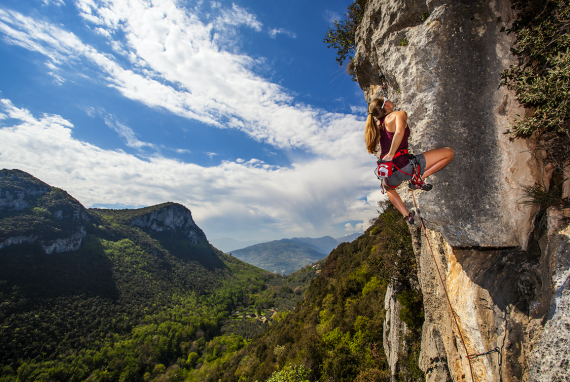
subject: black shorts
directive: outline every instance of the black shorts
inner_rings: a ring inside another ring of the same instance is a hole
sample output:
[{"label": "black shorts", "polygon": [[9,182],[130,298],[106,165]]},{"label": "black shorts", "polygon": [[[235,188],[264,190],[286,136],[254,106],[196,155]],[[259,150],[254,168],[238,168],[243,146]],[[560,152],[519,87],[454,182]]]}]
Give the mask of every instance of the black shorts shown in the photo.
[{"label": "black shorts", "polygon": [[[411,162],[409,163],[398,171],[394,165],[393,169],[392,176],[386,179],[387,185],[392,188],[397,188],[403,181],[408,181],[412,178],[411,174],[413,173],[413,166]],[[415,156],[418,163],[419,163],[420,173],[423,177],[426,165],[426,160],[424,154],[419,154]],[[410,174],[410,175],[403,174],[405,173]]]}]

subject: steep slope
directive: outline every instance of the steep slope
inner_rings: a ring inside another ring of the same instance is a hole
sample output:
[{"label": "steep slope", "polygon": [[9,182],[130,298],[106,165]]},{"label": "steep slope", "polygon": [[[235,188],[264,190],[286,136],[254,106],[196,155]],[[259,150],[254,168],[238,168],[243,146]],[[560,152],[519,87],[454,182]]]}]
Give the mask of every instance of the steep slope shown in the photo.
[{"label": "steep slope", "polygon": [[[363,235],[353,242],[339,245],[327,258],[319,276],[312,281],[303,302],[248,346],[207,376],[207,381],[265,381],[273,375],[273,380],[353,381],[389,381],[391,372],[384,349],[407,355],[405,361],[400,363],[395,373],[400,380],[421,379],[423,375],[417,364],[423,315],[422,298],[419,288],[411,237],[407,226],[395,208],[388,208]],[[384,320],[396,317],[403,323],[398,327],[387,325]],[[288,373],[295,373],[290,370],[297,370],[297,379],[287,379],[282,376]],[[398,343],[391,343],[392,339],[406,342],[403,347],[397,348]]]},{"label": "steep slope", "polygon": [[292,239],[283,239],[254,245],[243,249],[232,251],[231,254],[241,260],[272,272],[287,274],[301,268],[306,265],[324,258],[326,254],[316,250],[314,245]]},{"label": "steep slope", "polygon": [[[273,277],[263,270],[244,263],[211,247],[204,234],[194,222],[189,210],[173,202],[136,210],[86,210],[63,190],[52,187],[19,170],[1,170],[0,230],[4,245],[0,252],[0,378],[5,381],[46,379],[59,380],[142,380],[145,374],[157,377],[165,373],[164,365],[185,366],[190,348],[199,358],[206,350],[208,342],[220,334],[222,322],[228,318],[232,310],[249,305],[255,294],[262,291]],[[241,336],[230,335],[225,341],[238,349],[246,344]]]}]

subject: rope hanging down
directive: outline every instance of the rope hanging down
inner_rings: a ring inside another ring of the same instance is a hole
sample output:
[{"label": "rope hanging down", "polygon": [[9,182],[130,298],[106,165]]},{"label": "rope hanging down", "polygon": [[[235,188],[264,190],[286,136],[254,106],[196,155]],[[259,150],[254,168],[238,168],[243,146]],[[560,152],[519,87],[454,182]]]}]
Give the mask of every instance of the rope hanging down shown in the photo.
[{"label": "rope hanging down", "polygon": [[418,204],[417,204],[413,190],[409,190],[412,194],[413,199],[423,231],[425,237],[431,252],[432,258],[438,274],[441,283],[451,312],[461,340],[468,362],[470,371],[471,381],[475,382],[470,356],[467,349],[462,333],[458,324],[456,314],[453,308],[439,269],[431,244],[427,235],[427,231],[419,212]]},{"label": "rope hanging down", "polygon": [[[499,371],[502,364],[502,355],[501,350],[497,347],[489,351],[484,353],[474,354],[469,354],[467,350],[463,335],[458,324],[457,320],[457,316],[453,308],[446,288],[437,262],[431,244],[427,235],[427,230],[421,217],[419,209],[415,197],[413,190],[409,190],[412,194],[413,199],[416,210],[422,226],[424,235],[429,246],[433,261],[435,266],[440,280],[451,312],[461,340],[469,365],[470,372],[472,381],[475,382],[474,377],[471,360],[478,357],[491,354],[495,352],[498,353],[499,359]],[[502,375],[500,374],[501,379],[502,381]],[[506,336],[506,330],[505,333]]]}]

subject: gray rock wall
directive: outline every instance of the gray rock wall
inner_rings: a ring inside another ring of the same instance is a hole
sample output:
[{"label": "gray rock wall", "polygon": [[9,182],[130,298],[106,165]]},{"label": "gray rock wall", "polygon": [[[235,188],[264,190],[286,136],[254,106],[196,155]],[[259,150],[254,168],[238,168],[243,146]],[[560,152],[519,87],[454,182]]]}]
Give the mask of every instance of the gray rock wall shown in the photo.
[{"label": "gray rock wall", "polygon": [[[369,4],[362,24],[357,33],[357,50],[354,61],[356,75],[367,102],[378,96],[386,96],[408,114],[412,149],[416,153],[447,146],[455,150],[454,162],[427,180],[435,186],[431,192],[415,192],[427,228],[427,239],[421,235],[419,226],[412,227],[420,283],[424,298],[425,320],[422,332],[422,348],[419,363],[428,381],[555,381],[570,380],[570,253],[569,211],[549,210],[547,216],[536,218],[537,210],[520,203],[523,198],[522,187],[532,185],[537,180],[549,181],[531,154],[533,146],[530,140],[510,141],[505,132],[511,122],[526,111],[515,101],[514,94],[499,86],[501,71],[516,61],[509,51],[514,37],[500,31],[514,20],[510,0],[483,1],[479,0],[372,0]],[[411,196],[405,185],[398,190],[408,207],[413,208]],[[487,352],[494,349],[499,351],[468,360],[467,355]],[[399,361],[388,348],[391,369]],[[570,181],[565,184],[564,193],[570,193]],[[385,341],[391,342],[389,331],[385,330]],[[420,20],[425,11],[430,15],[425,21]],[[433,258],[428,242],[434,250]]]},{"label": "gray rock wall", "polygon": [[570,218],[570,211],[562,211],[552,208],[548,212],[548,240],[544,249],[545,255],[542,262],[544,270],[544,283],[552,288],[545,288],[550,298],[535,302],[533,308],[539,311],[541,303],[546,311],[544,323],[537,318],[533,329],[534,345],[531,353],[530,370],[531,380],[541,382],[570,380],[570,228],[564,220]]},{"label": "gray rock wall", "polygon": [[[447,146],[455,150],[455,159],[447,168],[428,179],[435,187],[430,193],[417,193],[428,227],[441,233],[452,246],[481,246],[492,247],[515,246],[526,247],[532,227],[534,210],[519,203],[522,196],[520,185],[532,185],[538,175],[538,167],[530,154],[526,141],[510,142],[504,133],[516,114],[524,114],[524,110],[518,106],[512,93],[499,87],[500,73],[514,61],[509,50],[513,37],[499,31],[513,18],[509,1],[459,1],[373,0],[368,7],[357,37],[357,50],[354,60],[357,78],[368,102],[378,96],[386,96],[394,102],[399,110],[406,110],[411,131],[411,147],[416,153]],[[411,208],[411,200],[407,191],[403,195]],[[429,12],[429,17],[422,23],[421,14]]]},{"label": "gray rock wall", "polygon": [[407,328],[405,323],[400,318],[400,312],[402,307],[399,301],[397,301],[396,296],[397,292],[393,282],[391,282],[388,287],[386,292],[385,299],[386,319],[383,326],[383,345],[384,349],[391,373],[392,378],[393,380],[397,372],[399,355],[407,351],[404,339],[407,333]]}]

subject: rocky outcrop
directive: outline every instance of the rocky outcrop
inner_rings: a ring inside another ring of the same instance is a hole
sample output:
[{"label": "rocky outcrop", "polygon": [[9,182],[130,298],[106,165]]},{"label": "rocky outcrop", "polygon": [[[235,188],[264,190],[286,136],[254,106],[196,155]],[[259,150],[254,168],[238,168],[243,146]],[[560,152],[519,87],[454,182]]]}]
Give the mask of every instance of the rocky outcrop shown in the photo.
[{"label": "rocky outcrop", "polygon": [[[533,332],[535,339],[530,362],[530,370],[531,380],[540,382],[570,380],[570,227],[566,223],[570,216],[570,211],[561,211],[552,207],[548,212],[548,236],[544,250],[545,255],[542,260],[542,267],[544,271],[545,284],[551,288],[543,288],[547,298],[537,302],[531,307],[535,310],[542,308],[543,311],[547,309],[545,317],[539,316],[535,319]],[[542,326],[544,318],[547,322]]]},{"label": "rocky outcrop", "polygon": [[13,245],[26,243],[31,244],[38,242],[46,254],[52,254],[53,252],[60,253],[79,249],[82,241],[86,234],[85,226],[79,226],[78,231],[74,233],[69,237],[44,241],[37,235],[21,236],[11,237],[0,243],[0,249]]},{"label": "rocky outcrop", "polygon": [[181,232],[191,240],[193,244],[198,244],[198,236],[205,237],[204,233],[197,226],[193,220],[190,210],[181,205],[173,204],[161,209],[153,211],[144,215],[134,218],[130,223],[131,226],[136,226],[149,229],[156,232],[170,231],[171,232]]},{"label": "rocky outcrop", "polygon": [[51,190],[50,186],[36,179],[34,181],[30,181],[30,175],[19,170],[0,170],[0,180],[2,180],[2,187],[0,187],[0,211],[20,211],[31,206],[29,199],[36,198],[47,193]]},{"label": "rocky outcrop", "polygon": [[[464,0],[373,0],[368,3],[362,24],[357,33],[357,49],[354,61],[356,76],[368,102],[379,96],[386,96],[407,113],[411,133],[410,144],[415,153],[446,146],[455,149],[455,158],[450,165],[429,179],[434,185],[432,192],[415,192],[427,230],[427,238],[420,234],[419,225],[412,228],[420,283],[424,300],[425,320],[422,331],[422,347],[419,363],[428,381],[548,381],[569,380],[570,250],[567,211],[550,210],[537,217],[537,209],[521,204],[523,189],[538,180],[548,181],[532,155],[532,141],[520,140],[511,142],[505,132],[511,122],[526,111],[516,102],[514,94],[499,85],[501,71],[516,61],[509,51],[514,37],[500,31],[515,19],[509,0],[480,1]],[[399,190],[409,209],[414,207],[409,192],[403,188]],[[466,355],[485,353],[492,352],[469,360]]]},{"label": "rocky outcrop", "polygon": [[37,243],[42,247],[46,254],[57,253],[79,249],[82,241],[86,234],[86,224],[89,219],[87,212],[82,205],[63,190],[52,187],[29,174],[19,170],[10,170],[2,169],[0,173],[0,214],[2,229],[0,233],[0,249],[13,245],[26,243],[30,244]]},{"label": "rocky outcrop", "polygon": [[59,238],[54,240],[46,241],[39,241],[46,254],[51,254],[54,252],[58,253],[76,250],[80,248],[82,240],[86,236],[86,231],[84,226],[79,226],[78,231],[74,233],[69,237],[63,238]]},{"label": "rocky outcrop", "polygon": [[385,297],[385,302],[386,318],[383,327],[383,345],[390,370],[392,378],[396,375],[397,371],[399,357],[401,353],[406,351],[405,337],[407,332],[406,324],[400,319],[400,313],[402,306],[396,297],[397,293],[393,282],[391,282],[387,289]]}]

